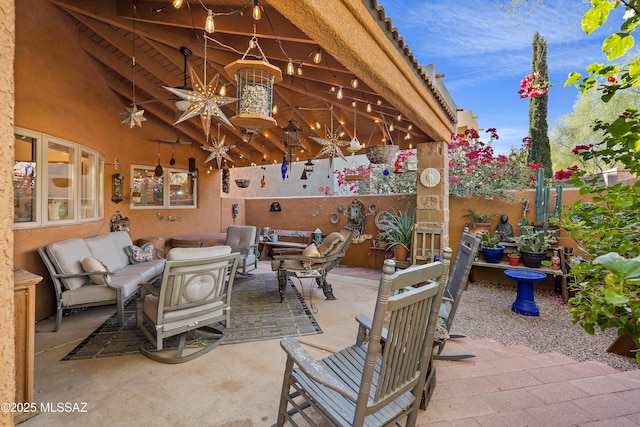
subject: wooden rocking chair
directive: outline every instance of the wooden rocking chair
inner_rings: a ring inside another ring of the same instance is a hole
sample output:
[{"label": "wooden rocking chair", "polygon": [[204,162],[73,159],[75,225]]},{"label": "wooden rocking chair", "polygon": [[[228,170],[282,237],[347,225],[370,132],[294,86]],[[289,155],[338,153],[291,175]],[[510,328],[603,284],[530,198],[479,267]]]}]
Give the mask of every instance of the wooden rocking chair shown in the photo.
[{"label": "wooden rocking chair", "polygon": [[[282,426],[287,419],[294,426],[299,419],[295,414],[299,413],[303,420],[313,425],[317,418],[324,418],[330,425],[343,426],[384,426],[398,424],[407,417],[406,426],[414,426],[430,361],[439,308],[447,277],[447,266],[440,262],[411,267],[394,273],[396,264],[391,260],[385,260],[373,320],[358,316],[360,324],[358,343],[370,325],[368,342],[364,344],[356,344],[321,360],[315,360],[295,339],[288,337],[283,339],[280,344],[287,354],[287,358],[278,416],[277,425]],[[381,354],[381,339],[386,318],[390,319],[386,332],[387,338],[383,354]],[[304,411],[312,406],[316,412]]]}]

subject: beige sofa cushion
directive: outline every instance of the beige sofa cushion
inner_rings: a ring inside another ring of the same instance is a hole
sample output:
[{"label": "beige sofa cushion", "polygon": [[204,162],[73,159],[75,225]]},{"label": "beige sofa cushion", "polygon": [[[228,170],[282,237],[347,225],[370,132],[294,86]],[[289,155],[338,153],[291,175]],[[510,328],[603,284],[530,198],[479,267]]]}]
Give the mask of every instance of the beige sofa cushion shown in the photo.
[{"label": "beige sofa cushion", "polygon": [[[109,272],[106,266],[101,261],[96,258],[92,257],[85,257],[82,262],[82,266],[85,272]],[[97,284],[110,284],[112,279],[107,275],[95,274],[89,276],[92,281]]]},{"label": "beige sofa cushion", "polygon": [[322,256],[326,256],[332,254],[332,250],[339,244],[345,241],[344,236],[339,232],[331,232],[320,244],[317,248]]}]

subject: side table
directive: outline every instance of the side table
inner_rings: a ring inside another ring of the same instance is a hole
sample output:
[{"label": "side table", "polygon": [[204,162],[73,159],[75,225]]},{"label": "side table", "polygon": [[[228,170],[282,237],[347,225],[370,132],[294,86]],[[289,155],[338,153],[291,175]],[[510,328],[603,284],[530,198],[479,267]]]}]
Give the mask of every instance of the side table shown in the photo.
[{"label": "side table", "polygon": [[[15,387],[15,403],[34,403],[34,351],[35,329],[35,303],[36,291],[35,286],[44,278],[22,269],[14,269],[14,305],[15,327]],[[14,414],[14,423],[19,423],[37,414],[39,412],[21,412]]]},{"label": "side table", "polygon": [[546,274],[541,272],[526,270],[505,270],[504,274],[511,279],[517,281],[517,294],[516,299],[512,305],[512,311],[519,314],[527,316],[539,316],[539,309],[534,300],[534,289],[533,284],[546,278]]},{"label": "side table", "polygon": [[318,310],[316,306],[313,301],[313,284],[317,282],[315,281],[322,278],[322,274],[316,270],[312,270],[309,272],[296,270],[295,275],[300,283],[301,287],[301,293],[304,299],[304,287],[302,281],[303,278],[311,278],[313,279],[310,286],[309,306],[313,313],[317,314]]}]

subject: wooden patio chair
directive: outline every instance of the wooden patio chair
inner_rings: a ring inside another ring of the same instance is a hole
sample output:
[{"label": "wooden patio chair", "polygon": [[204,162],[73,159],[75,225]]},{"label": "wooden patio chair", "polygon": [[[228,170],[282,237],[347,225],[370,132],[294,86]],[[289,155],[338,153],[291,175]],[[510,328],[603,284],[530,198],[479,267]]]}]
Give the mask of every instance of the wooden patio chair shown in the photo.
[{"label": "wooden patio chair", "polygon": [[288,279],[288,274],[293,272],[314,270],[320,272],[320,277],[316,278],[317,285],[322,288],[324,294],[327,300],[335,300],[331,284],[328,283],[326,279],[328,272],[340,263],[354,237],[358,235],[358,231],[344,227],[338,232],[333,232],[326,236],[322,243],[318,244],[316,253],[312,255],[306,255],[306,249],[273,249],[274,253],[272,264],[272,270],[277,272],[278,282],[281,299],[283,301]]},{"label": "wooden patio chair", "polygon": [[[222,322],[226,328],[230,328],[231,293],[236,269],[240,258],[240,253],[232,253],[229,245],[197,248],[174,248],[168,253],[161,284],[159,289],[147,282],[142,283],[140,296],[137,302],[137,325],[147,338],[140,346],[141,353],[155,361],[174,364],[188,361],[207,353],[221,343],[225,329],[214,325]],[[177,343],[167,340],[173,337]]]},{"label": "wooden patio chair", "polygon": [[[480,244],[480,239],[474,237],[467,233],[467,229],[464,230],[449,276],[441,305],[440,316],[444,321],[449,338],[459,338],[467,336],[461,333],[451,332],[451,327],[467,281],[476,254]],[[447,341],[445,339],[439,344],[437,354],[434,354],[434,359],[447,360],[459,360],[476,356],[473,352],[441,353]]]},{"label": "wooden patio chair", "polygon": [[[433,347],[434,334],[447,275],[446,265],[440,262],[414,266],[395,272],[394,260],[385,260],[373,320],[358,315],[360,325],[358,342],[366,332],[367,324],[372,325],[368,332],[369,338],[366,343],[353,345],[321,360],[315,360],[295,339],[288,337],[281,340],[281,347],[288,353],[278,414],[277,425],[282,426],[286,420],[296,426],[297,412],[307,422],[314,425],[317,418],[323,418],[332,426],[384,426],[397,424],[406,417],[406,426],[414,426]],[[381,337],[386,319],[389,319],[385,349],[381,354]],[[314,412],[304,411],[310,407],[315,408]]]}]

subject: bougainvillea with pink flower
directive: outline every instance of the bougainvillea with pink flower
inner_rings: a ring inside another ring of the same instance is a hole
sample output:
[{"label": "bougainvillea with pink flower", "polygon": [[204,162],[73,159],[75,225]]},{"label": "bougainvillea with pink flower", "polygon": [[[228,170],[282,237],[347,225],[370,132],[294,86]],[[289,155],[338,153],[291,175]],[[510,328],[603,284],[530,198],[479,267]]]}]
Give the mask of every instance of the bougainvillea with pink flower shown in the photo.
[{"label": "bougainvillea with pink flower", "polygon": [[529,137],[524,137],[520,148],[512,148],[509,154],[495,154],[491,144],[500,137],[494,127],[486,130],[490,137],[488,142],[483,142],[477,130],[473,129],[468,129],[463,133],[452,135],[449,147],[449,157],[450,195],[461,197],[469,197],[473,195],[488,199],[498,198],[511,199],[512,195],[508,191],[528,189],[535,186],[536,172],[541,165],[528,163],[526,160],[531,141]]},{"label": "bougainvillea with pink flower", "polygon": [[540,74],[536,72],[532,75],[527,75],[520,83],[520,89],[518,92],[521,98],[533,98],[547,94],[551,85],[550,82],[546,81],[541,78]]}]

